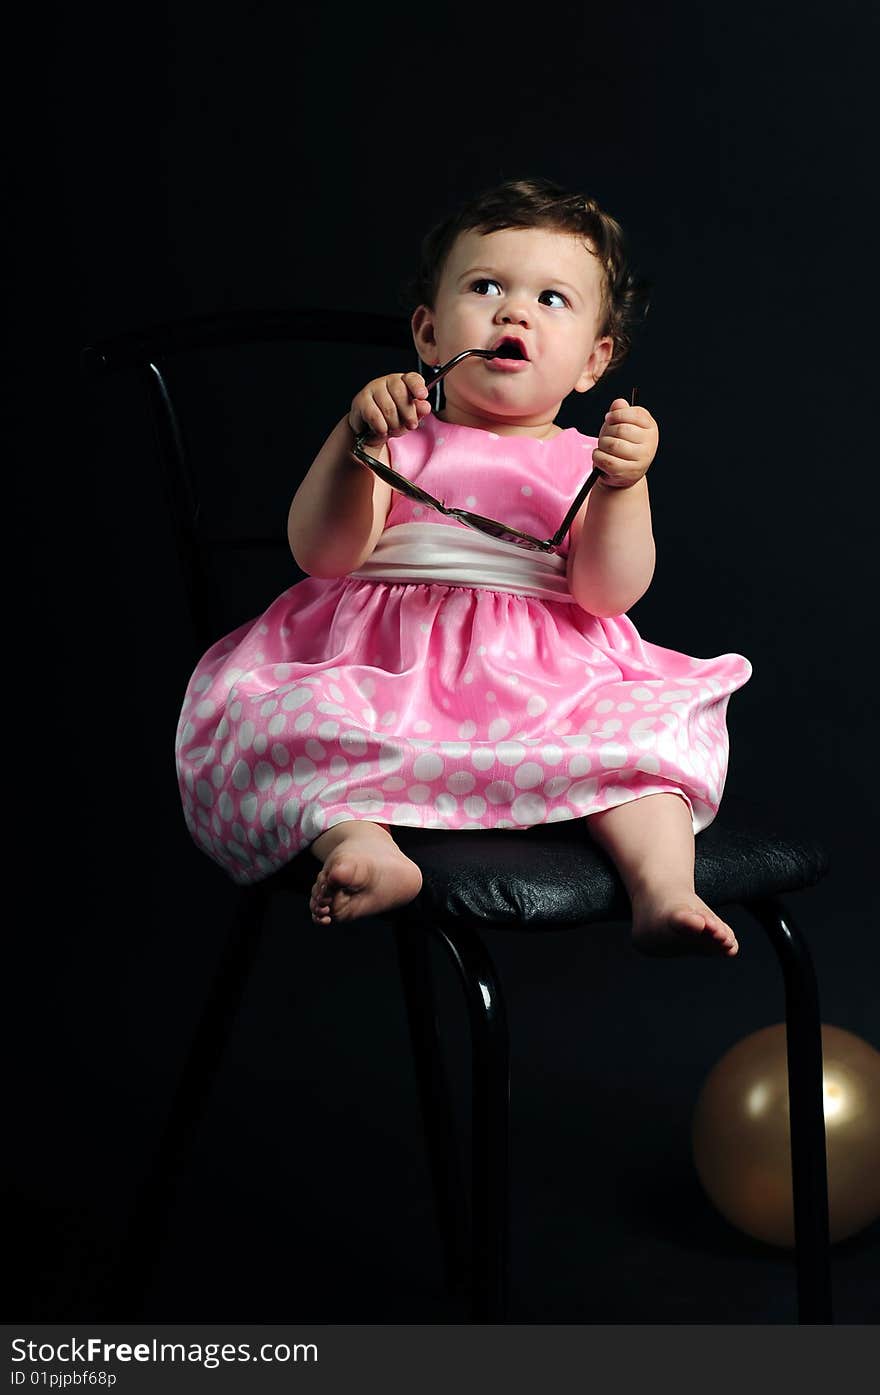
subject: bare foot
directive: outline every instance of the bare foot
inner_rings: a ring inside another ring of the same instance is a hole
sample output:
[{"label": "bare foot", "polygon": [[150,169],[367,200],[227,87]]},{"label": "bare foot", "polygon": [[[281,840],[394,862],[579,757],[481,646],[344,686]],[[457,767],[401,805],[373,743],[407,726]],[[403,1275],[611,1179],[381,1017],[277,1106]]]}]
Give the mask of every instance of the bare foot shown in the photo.
[{"label": "bare foot", "polygon": [[738,944],[733,930],[714,913],[696,893],[686,890],[677,892],[646,892],[633,897],[633,944],[642,954],[658,957],[670,957],[686,954],[734,956],[738,953]]},{"label": "bare foot", "polygon": [[313,923],[324,925],[377,914],[412,901],[418,894],[422,885],[422,872],[390,838],[359,837],[355,833],[329,853],[311,891],[310,906]]}]

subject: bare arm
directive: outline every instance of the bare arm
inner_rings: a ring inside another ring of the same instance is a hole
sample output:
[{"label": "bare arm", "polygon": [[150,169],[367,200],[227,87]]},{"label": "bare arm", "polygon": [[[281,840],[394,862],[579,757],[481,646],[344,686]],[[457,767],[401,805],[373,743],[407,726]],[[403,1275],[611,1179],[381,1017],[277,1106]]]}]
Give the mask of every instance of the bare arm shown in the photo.
[{"label": "bare arm", "polygon": [[656,555],[652,529],[647,481],[643,478],[630,488],[609,488],[597,481],[589,495],[582,526],[573,525],[567,571],[569,588],[578,603],[591,614],[602,617],[623,614],[646,592],[653,576]]},{"label": "bare arm", "polygon": [[647,590],[653,576],[656,557],[646,473],[656,453],[659,435],[655,420],[643,407],[628,405],[624,399],[615,399],[606,417],[592,460],[602,473],[572,525],[567,575],[570,592],[582,607],[595,616],[608,617],[625,613]]},{"label": "bare arm", "polygon": [[[357,569],[373,550],[385,524],[392,496],[391,488],[351,455],[353,434],[346,417],[339,422],[325,443],[293,497],[288,516],[288,540],[294,559],[301,570],[316,577],[331,578],[345,575]],[[388,452],[385,446],[374,451],[377,458],[387,464]]]},{"label": "bare arm", "polygon": [[374,550],[390,510],[392,489],[350,454],[355,432],[371,430],[370,451],[381,463],[389,464],[389,455],[385,440],[416,427],[421,417],[431,412],[423,379],[418,373],[396,374],[371,381],[353,400],[349,414],[336,425],[293,497],[288,516],[288,541],[295,561],[304,572],[320,578],[336,578],[356,570]]}]

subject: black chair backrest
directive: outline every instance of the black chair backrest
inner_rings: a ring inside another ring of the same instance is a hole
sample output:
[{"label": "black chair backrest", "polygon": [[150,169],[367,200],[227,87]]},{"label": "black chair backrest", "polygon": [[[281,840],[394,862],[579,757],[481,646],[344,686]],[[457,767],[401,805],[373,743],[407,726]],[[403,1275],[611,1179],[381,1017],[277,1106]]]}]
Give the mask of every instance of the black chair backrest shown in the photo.
[{"label": "black chair backrest", "polygon": [[285,528],[290,500],[317,452],[358,391],[367,381],[383,372],[419,368],[407,318],[318,308],[226,313],[190,318],[96,342],[81,351],[82,371],[95,392],[107,391],[109,378],[134,380],[148,403],[182,575],[197,641],[202,650],[236,625],[258,614],[276,595],[302,577],[289,550]]}]

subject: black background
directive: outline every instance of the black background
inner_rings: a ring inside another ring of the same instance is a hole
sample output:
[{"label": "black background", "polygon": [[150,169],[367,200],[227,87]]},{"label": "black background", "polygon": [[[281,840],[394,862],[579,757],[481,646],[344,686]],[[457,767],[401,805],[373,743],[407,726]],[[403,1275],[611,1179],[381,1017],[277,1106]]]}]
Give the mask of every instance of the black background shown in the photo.
[{"label": "black background", "polygon": [[[96,394],[79,379],[78,350],[102,337],[208,311],[311,305],[394,312],[422,232],[460,199],[503,177],[540,173],[592,192],[626,227],[634,260],[655,287],[650,317],[630,361],[567,419],[589,431],[633,382],[661,425],[661,450],[650,475],[659,561],[651,590],[631,613],[644,637],[692,654],[745,653],[755,675],[731,701],[729,790],[784,828],[808,830],[829,849],[831,875],[790,902],[815,954],[824,1020],[878,1045],[875,772],[876,484],[876,12],[862,3],[830,8],[558,5],[542,11],[304,10],[279,5],[44,8],[14,36],[8,301],[13,311],[6,414],[10,443],[6,875],[14,1033],[9,1115],[17,1318],[91,1318],[219,954],[228,912],[227,881],[188,840],[170,754],[178,708],[195,653],[142,407],[120,384]],[[710,1067],[736,1040],[782,1018],[781,981],[761,934],[734,917],[743,950],[736,964],[644,962],[630,951],[626,926],[542,938],[489,937],[508,995],[513,1034],[514,1320],[528,1322],[792,1322],[790,1257],[752,1242],[721,1221],[698,1188],[687,1136],[696,1095]],[[317,931],[294,899],[271,923],[178,1201],[162,1265],[141,1316],[152,1321],[458,1321],[463,1311],[443,1296],[392,944],[384,922],[364,923],[362,935]],[[293,366],[238,369],[260,407],[245,471],[259,511],[260,470],[274,468],[282,511],[314,452]],[[834,1250],[839,1321],[870,1321],[876,1312],[877,1225]],[[451,974],[439,969],[465,1121],[466,1034]],[[328,365],[326,433],[361,385]],[[206,464],[241,478],[241,445],[230,407],[224,458]],[[259,577],[247,583],[266,604],[281,587]]]}]

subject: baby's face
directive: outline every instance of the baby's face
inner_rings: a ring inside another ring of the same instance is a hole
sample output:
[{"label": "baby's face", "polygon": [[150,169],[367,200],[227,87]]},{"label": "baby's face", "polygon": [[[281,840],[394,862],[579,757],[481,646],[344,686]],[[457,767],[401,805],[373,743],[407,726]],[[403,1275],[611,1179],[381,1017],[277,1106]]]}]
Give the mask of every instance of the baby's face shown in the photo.
[{"label": "baby's face", "polygon": [[506,338],[518,343],[523,358],[465,359],[444,381],[447,420],[476,425],[540,426],[552,421],[571,390],[586,391],[601,374],[613,349],[611,338],[597,338],[601,311],[602,272],[598,259],[578,236],[542,229],[507,229],[487,234],[469,230],[456,240],[444,268],[433,311],[421,307],[412,320],[421,358],[429,365],[439,365],[466,348],[494,348]]}]

